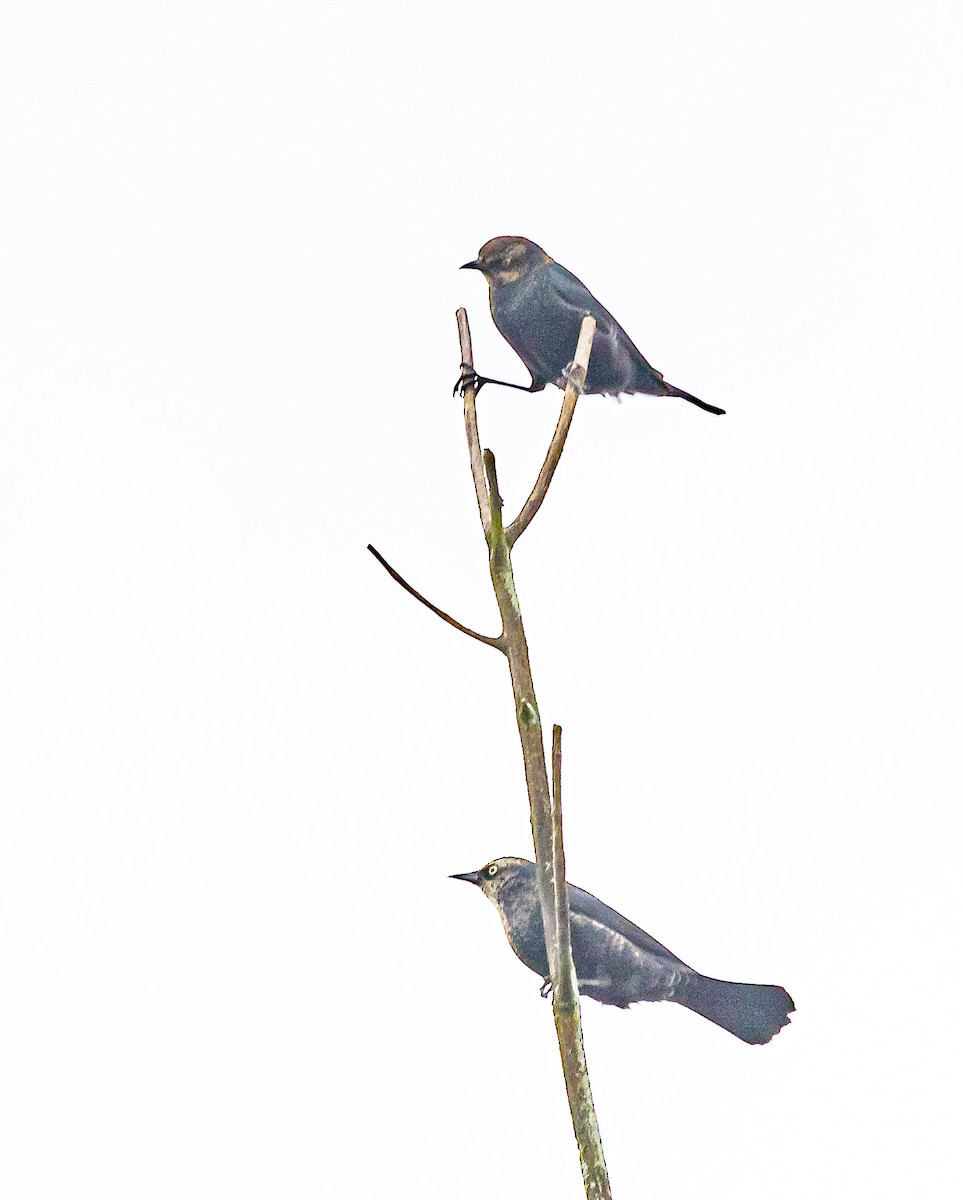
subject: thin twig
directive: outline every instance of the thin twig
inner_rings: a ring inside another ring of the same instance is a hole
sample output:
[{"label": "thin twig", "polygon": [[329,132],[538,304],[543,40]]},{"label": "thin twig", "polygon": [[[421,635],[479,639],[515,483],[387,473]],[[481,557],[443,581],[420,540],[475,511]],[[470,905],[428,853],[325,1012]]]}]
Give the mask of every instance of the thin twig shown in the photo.
[{"label": "thin twig", "polygon": [[499,491],[496,464],[494,454],[490,449],[486,449],[483,453],[482,459],[490,502],[490,510],[491,522],[489,531],[492,535],[493,541],[500,536],[503,528],[502,519],[503,501]]},{"label": "thin twig", "polygon": [[370,543],[367,548],[393,579],[406,591],[436,615],[450,625],[473,639],[500,650],[504,651],[503,643],[501,637],[493,637],[481,634],[464,625],[436,606],[409,584],[384,558]]},{"label": "thin twig", "polygon": [[[555,916],[555,944],[550,959],[553,987],[553,1007],[570,1111],[580,1155],[586,1195],[594,1200],[610,1200],[609,1184],[584,1051],[576,974],[572,954],[570,916],[562,832],[562,810],[561,801],[562,729],[554,724],[552,752],[552,879]],[[580,1064],[578,1071],[570,1068],[574,1063]]]},{"label": "thin twig", "polygon": [[552,776],[553,891],[554,897],[556,942],[554,960],[551,964],[552,971],[554,1004],[565,1010],[569,1010],[576,1005],[578,993],[575,971],[564,970],[566,965],[573,966],[569,906],[562,827],[562,811],[561,802],[562,728],[557,724],[553,726]]},{"label": "thin twig", "polygon": [[585,382],[596,325],[595,318],[586,315],[582,322],[571,373],[565,389],[562,406],[557,426],[538,477],[530,495],[516,519],[508,526],[507,537],[510,546],[514,545],[533,519],[544,500],[561,456],[573,417],[578,399]]},{"label": "thin twig", "polygon": [[[464,415],[472,472],[482,527],[487,539],[491,522],[477,423],[476,400],[476,387],[472,385],[464,390]],[[459,337],[462,367],[473,368],[473,355],[470,330],[466,310],[462,306],[456,313]]]}]

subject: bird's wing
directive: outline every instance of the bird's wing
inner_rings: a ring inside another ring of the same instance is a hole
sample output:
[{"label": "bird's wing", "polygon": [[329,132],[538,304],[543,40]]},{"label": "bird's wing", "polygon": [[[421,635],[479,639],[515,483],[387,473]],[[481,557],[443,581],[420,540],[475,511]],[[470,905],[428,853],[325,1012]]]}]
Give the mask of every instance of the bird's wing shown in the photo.
[{"label": "bird's wing", "polygon": [[566,326],[566,339],[572,341],[573,347],[569,354],[574,354],[574,344],[583,315],[590,314],[597,320],[589,368],[588,391],[615,395],[640,391],[659,393],[663,390],[661,374],[651,366],[616,319],[570,271],[553,262],[545,269],[546,295],[542,298],[549,311],[567,316],[558,324]]},{"label": "bird's wing", "polygon": [[643,930],[593,895],[573,885],[569,885],[569,897],[571,913],[587,919],[616,932],[645,953],[651,954],[669,963],[691,970],[689,966]]},{"label": "bird's wing", "polygon": [[570,312],[580,325],[582,317],[590,313],[596,320],[596,341],[607,340],[615,342],[619,336],[627,337],[613,316],[593,295],[578,278],[560,264],[553,262],[545,270],[545,278],[549,292],[552,309],[556,312]]}]

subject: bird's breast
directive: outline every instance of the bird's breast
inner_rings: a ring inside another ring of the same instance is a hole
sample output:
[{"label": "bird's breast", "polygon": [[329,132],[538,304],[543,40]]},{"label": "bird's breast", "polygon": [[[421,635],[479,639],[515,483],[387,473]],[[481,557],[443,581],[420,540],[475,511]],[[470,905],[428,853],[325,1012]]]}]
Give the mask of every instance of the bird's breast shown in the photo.
[{"label": "bird's breast", "polygon": [[556,383],[562,378],[566,365],[573,360],[583,312],[558,303],[544,266],[534,270],[515,284],[491,288],[490,301],[493,319],[498,330],[515,351],[538,383]]}]

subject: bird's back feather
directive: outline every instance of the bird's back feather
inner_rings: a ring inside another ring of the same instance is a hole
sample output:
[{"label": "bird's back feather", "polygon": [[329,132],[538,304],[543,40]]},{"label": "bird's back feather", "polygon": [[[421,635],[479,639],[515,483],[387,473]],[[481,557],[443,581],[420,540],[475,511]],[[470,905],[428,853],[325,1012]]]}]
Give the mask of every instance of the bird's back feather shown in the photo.
[{"label": "bird's back feather", "polygon": [[584,392],[588,394],[620,395],[638,393],[681,397],[713,413],[723,412],[670,384],[648,362],[619,323],[574,274],[553,259],[535,266],[514,282],[491,285],[490,304],[496,326],[522,360],[539,388],[550,382],[565,387],[565,369],[573,361],[582,319],[589,314],[596,319],[596,328]]}]

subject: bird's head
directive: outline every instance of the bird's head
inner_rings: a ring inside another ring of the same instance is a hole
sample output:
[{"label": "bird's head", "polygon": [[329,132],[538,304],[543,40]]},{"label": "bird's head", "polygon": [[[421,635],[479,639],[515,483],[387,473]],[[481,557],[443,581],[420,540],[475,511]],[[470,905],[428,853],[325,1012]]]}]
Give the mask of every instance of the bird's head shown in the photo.
[{"label": "bird's head", "polygon": [[528,860],[514,857],[503,857],[491,861],[479,870],[453,875],[449,878],[457,879],[472,883],[479,887],[488,899],[497,904],[501,894],[506,887],[510,887],[534,865]]},{"label": "bird's head", "polygon": [[538,245],[523,237],[499,236],[488,241],[480,249],[478,258],[463,265],[461,269],[474,269],[483,272],[492,287],[515,283],[536,267],[553,261]]}]

